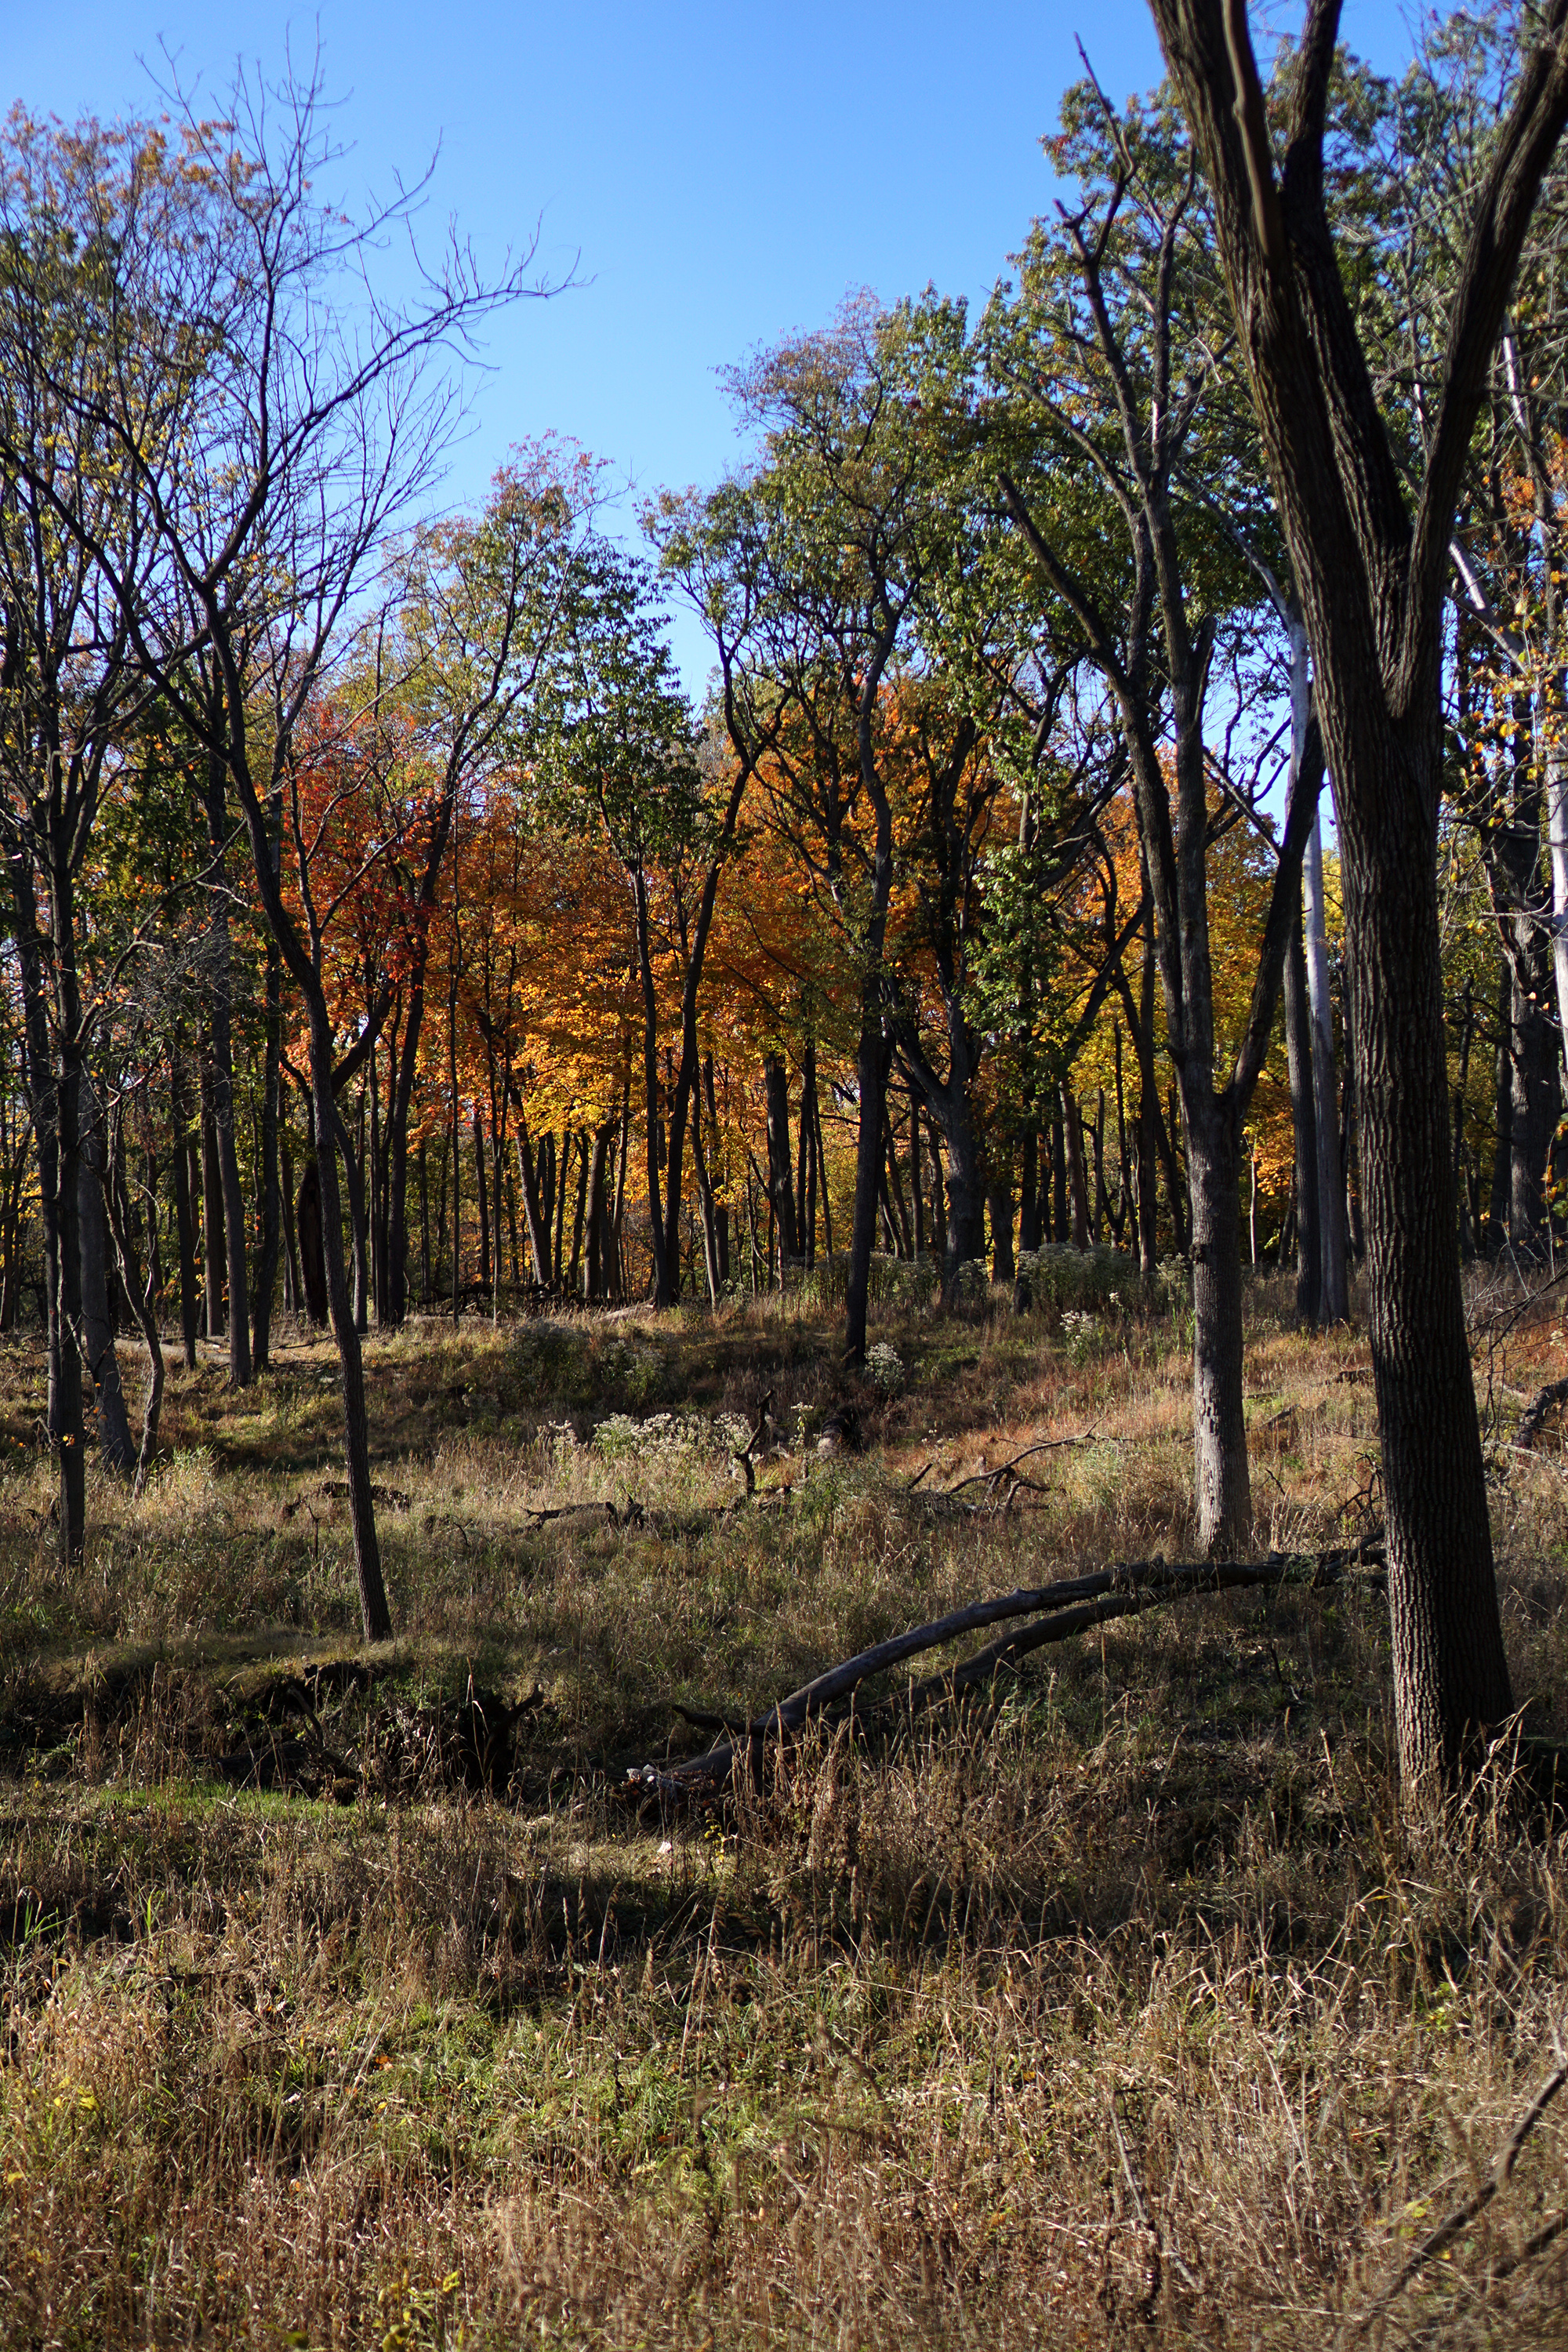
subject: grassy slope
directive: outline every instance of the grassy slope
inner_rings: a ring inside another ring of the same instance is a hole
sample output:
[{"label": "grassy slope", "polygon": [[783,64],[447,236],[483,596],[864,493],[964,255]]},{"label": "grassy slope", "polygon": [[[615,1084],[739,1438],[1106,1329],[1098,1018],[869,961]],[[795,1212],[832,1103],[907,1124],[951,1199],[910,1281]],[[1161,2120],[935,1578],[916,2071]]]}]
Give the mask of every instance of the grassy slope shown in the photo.
[{"label": "grassy slope", "polygon": [[[841,1391],[828,1321],[781,1307],[501,1331],[426,1326],[367,1351],[395,1645],[322,1718],[367,1764],[354,1803],[255,1793],[213,1777],[212,1759],[277,1727],[279,1694],[357,1649],[327,1352],[294,1339],[253,1395],[228,1398],[216,1361],[170,1380],[166,1465],[142,1505],[95,1478],[87,1561],[68,1582],[51,1564],[36,1355],[4,1359],[0,1517],[0,2336],[8,2343],[909,2344],[1321,2343],[1366,2306],[1434,2217],[1468,2191],[1549,2063],[1568,1988],[1563,1843],[1479,1815],[1441,1853],[1408,1844],[1391,1788],[1385,1632],[1376,1600],[1348,1591],[1200,1601],[1040,1655],[989,1717],[860,1749],[819,1739],[796,1752],[768,1803],[704,1825],[638,1822],[612,1793],[626,1765],[695,1743],[673,1707],[752,1708],[865,1642],[988,1591],[1187,1544],[1189,1410],[1177,1316],[881,1312],[905,1375],[896,1397],[859,1394],[864,1452],[824,1460],[811,1432]],[[1247,1361],[1257,1506],[1276,1545],[1341,1541],[1376,1511],[1376,1439],[1363,1345],[1291,1334],[1260,1289]],[[1568,2343],[1568,2238],[1528,2251],[1568,2200],[1565,2122],[1552,2109],[1490,2210],[1391,2307],[1388,2341]],[[1495,1512],[1517,1688],[1537,1727],[1563,1737],[1568,1505],[1561,1455],[1497,1446]],[[505,1802],[455,1794],[431,1766],[469,1676],[511,1696],[538,1687]],[[1561,1362],[1561,1328],[1480,1302],[1477,1370],[1496,1423]],[[1041,1438],[1075,1439],[1031,1465],[1049,1491],[973,1512],[939,1493]],[[763,1462],[758,1501],[737,1505],[723,1415],[750,1422],[767,1391],[790,1446]]]}]

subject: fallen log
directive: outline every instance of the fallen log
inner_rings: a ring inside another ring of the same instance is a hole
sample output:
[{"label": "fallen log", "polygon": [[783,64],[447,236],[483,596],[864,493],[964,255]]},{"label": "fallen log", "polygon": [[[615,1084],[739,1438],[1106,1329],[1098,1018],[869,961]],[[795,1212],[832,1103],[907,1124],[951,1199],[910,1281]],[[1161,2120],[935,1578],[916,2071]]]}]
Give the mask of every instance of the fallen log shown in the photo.
[{"label": "fallen log", "polygon": [[668,1769],[650,1764],[628,1769],[624,1793],[679,1802],[713,1800],[729,1787],[739,1757],[747,1757],[754,1783],[761,1785],[767,1741],[781,1742],[851,1696],[862,1682],[904,1661],[984,1626],[1022,1617],[1037,1621],[986,1647],[954,1669],[914,1686],[909,1696],[917,1707],[981,1686],[1032,1650],[1163,1602],[1205,1593],[1299,1581],[1315,1586],[1336,1580],[1349,1567],[1382,1565],[1380,1548],[1369,1543],[1310,1554],[1273,1554],[1261,1562],[1208,1563],[1135,1562],[981,1601],[884,1641],[815,1677],[707,1753]]}]

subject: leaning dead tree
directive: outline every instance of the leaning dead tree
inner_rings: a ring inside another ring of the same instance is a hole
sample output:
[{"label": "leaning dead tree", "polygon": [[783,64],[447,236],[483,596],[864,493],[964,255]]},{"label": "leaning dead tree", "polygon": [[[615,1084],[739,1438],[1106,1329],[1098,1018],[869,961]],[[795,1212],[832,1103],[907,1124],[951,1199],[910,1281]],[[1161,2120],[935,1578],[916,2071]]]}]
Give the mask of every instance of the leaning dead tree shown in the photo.
[{"label": "leaning dead tree", "polygon": [[[729,1736],[703,1755],[666,1770],[650,1763],[628,1771],[625,1792],[635,1800],[652,1798],[676,1806],[715,1801],[731,1787],[740,1769],[748,1769],[754,1787],[764,1785],[770,1743],[775,1754],[816,1720],[847,1714],[861,1684],[909,1659],[988,1626],[1023,1619],[1030,1621],[994,1640],[961,1664],[911,1686],[905,1702],[913,1712],[987,1688],[1032,1651],[1161,1604],[1230,1590],[1263,1588],[1294,1582],[1315,1588],[1336,1581],[1356,1567],[1382,1570],[1381,1546],[1370,1541],[1312,1554],[1273,1554],[1260,1562],[1171,1564],[1160,1559],[1131,1563],[980,1601],[884,1641],[816,1676]],[[722,1719],[681,1710],[689,1718],[711,1724]]]}]

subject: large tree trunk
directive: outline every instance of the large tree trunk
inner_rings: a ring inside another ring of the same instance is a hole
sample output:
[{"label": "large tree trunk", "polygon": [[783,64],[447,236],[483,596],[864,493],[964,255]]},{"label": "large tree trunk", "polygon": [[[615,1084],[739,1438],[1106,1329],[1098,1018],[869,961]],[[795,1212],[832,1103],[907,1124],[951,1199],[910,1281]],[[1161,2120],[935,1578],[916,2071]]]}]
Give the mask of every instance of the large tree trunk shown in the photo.
[{"label": "large tree trunk", "polygon": [[1402,1769],[1409,1788],[1454,1775],[1481,1736],[1510,1716],[1512,1701],[1499,1611],[1479,1433],[1457,1254],[1436,875],[1439,749],[1434,722],[1415,742],[1387,727],[1379,741],[1342,720],[1340,820],[1371,1311],[1371,1333],[1387,1503],[1391,1616]]}]

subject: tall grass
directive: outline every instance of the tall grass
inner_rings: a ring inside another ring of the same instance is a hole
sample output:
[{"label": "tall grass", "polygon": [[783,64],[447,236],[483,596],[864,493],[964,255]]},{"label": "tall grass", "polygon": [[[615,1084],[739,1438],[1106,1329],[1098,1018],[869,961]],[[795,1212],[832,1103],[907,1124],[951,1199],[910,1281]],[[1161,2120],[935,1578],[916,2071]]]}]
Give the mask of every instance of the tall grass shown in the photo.
[{"label": "tall grass", "polygon": [[[287,1726],[300,1675],[355,1654],[352,1578],[320,1354],[296,1339],[254,1396],[227,1398],[216,1366],[171,1381],[167,1461],[142,1502],[95,1483],[89,1558],[68,1580],[52,1563],[45,1465],[21,1448],[0,1483],[0,2338],[17,2345],[183,2344],[669,2346],[1563,2344],[1568,2326],[1568,2096],[1546,2108],[1491,2201],[1379,2309],[1423,2237],[1486,2183],[1528,2099],[1558,2062],[1568,2000],[1563,1834],[1501,1790],[1424,1843],[1403,1822],[1394,1784],[1383,1605],[1362,1589],[1217,1599],[1127,1622],[1037,1663],[984,1709],[910,1727],[872,1690],[862,1737],[817,1731],[724,1814],[660,1820],[616,1794],[625,1765],[700,1739],[676,1708],[749,1711],[839,1654],[964,1599],[1072,1565],[1183,1549],[1190,1517],[1182,1303],[1114,1299],[1094,1295],[881,1307],[876,1330],[902,1367],[897,1387],[854,1391],[864,1450],[819,1454],[814,1427],[845,1391],[831,1327],[795,1299],[709,1316],[409,1334],[369,1349],[384,1529],[401,1640],[321,1712],[342,1740],[460,1701],[470,1680],[539,1696],[502,1797],[471,1798],[434,1772],[390,1802],[368,1778],[353,1804],[253,1794],[212,1776],[237,1738]],[[1376,1438],[1363,1345],[1298,1336],[1260,1288],[1248,1360],[1255,1484],[1267,1532],[1307,1546],[1360,1529],[1377,1508]],[[1552,1444],[1535,1457],[1496,1456],[1495,1520],[1515,1682],[1540,1728],[1563,1736],[1565,1482]],[[1047,1435],[1043,1486],[1005,1508],[980,1473]],[[1547,1326],[1510,1338],[1512,1386],[1551,1365]],[[754,1498],[730,1473],[771,1390]]]}]

